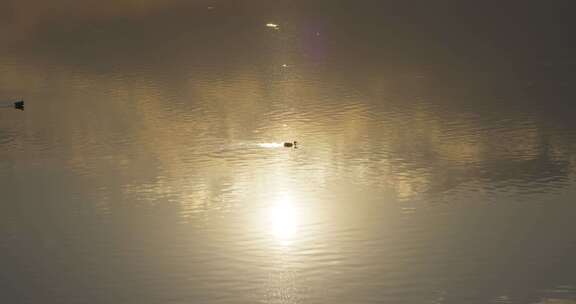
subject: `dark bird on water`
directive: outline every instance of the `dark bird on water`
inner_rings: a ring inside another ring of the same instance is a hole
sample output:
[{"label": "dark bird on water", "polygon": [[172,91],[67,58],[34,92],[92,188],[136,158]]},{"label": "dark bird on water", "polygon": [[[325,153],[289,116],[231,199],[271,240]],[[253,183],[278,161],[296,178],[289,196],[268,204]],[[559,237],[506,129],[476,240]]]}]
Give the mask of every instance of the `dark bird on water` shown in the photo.
[{"label": "dark bird on water", "polygon": [[284,143],[284,147],[296,147],[297,143],[297,141],[293,141],[295,142],[286,142]]},{"label": "dark bird on water", "polygon": [[24,110],[24,101],[22,100],[18,101],[17,100],[14,104],[14,108],[17,109]]}]

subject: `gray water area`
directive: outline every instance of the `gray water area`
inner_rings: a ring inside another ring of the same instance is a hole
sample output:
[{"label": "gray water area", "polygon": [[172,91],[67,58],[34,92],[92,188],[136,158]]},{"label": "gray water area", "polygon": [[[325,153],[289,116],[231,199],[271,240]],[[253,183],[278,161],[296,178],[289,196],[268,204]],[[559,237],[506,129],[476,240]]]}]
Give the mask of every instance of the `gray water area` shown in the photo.
[{"label": "gray water area", "polygon": [[[575,52],[570,40],[570,14],[560,4],[514,5],[460,4],[455,1],[423,5],[377,1],[125,1],[45,2],[12,0],[0,14],[0,102],[26,100],[26,111],[0,108],[0,303],[377,303],[576,303],[576,204]],[[298,140],[298,149],[282,147],[283,142]]]}]

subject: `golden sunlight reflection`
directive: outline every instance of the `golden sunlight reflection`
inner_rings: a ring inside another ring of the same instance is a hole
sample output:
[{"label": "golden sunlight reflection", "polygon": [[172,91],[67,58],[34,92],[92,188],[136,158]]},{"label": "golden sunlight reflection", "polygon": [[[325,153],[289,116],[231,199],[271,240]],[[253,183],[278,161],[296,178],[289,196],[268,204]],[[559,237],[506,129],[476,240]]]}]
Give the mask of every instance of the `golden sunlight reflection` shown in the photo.
[{"label": "golden sunlight reflection", "polygon": [[283,245],[288,245],[296,236],[299,225],[299,215],[293,201],[289,195],[283,195],[277,199],[270,208],[268,214],[270,222],[270,230],[273,237]]},{"label": "golden sunlight reflection", "polygon": [[259,143],[258,146],[262,148],[276,148],[283,147],[283,144],[281,143]]},{"label": "golden sunlight reflection", "polygon": [[275,30],[279,29],[279,25],[272,23],[267,23],[266,26],[273,29],[277,29]]}]

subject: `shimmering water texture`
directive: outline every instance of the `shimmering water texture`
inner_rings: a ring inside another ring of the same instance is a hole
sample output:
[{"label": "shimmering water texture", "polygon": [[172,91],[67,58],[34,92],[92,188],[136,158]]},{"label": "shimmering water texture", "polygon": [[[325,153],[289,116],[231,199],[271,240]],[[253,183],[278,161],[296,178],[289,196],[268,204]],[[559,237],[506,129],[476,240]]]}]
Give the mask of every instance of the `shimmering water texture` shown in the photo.
[{"label": "shimmering water texture", "polygon": [[[0,203],[0,303],[412,303],[511,303],[576,304],[575,168],[574,51],[570,43],[571,11],[554,4],[523,5],[447,2],[416,5],[378,1],[118,1],[8,1],[7,9],[0,9]],[[14,110],[13,101],[26,99],[26,111]]]}]

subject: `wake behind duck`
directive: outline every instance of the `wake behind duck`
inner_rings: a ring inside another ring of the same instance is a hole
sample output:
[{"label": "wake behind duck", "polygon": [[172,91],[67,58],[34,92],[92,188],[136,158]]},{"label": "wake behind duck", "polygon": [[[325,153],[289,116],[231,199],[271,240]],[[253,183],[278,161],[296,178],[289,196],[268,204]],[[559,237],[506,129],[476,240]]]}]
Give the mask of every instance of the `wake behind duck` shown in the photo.
[{"label": "wake behind duck", "polygon": [[22,100],[14,102],[0,102],[0,108],[13,108],[21,110],[24,110],[24,101]]}]

